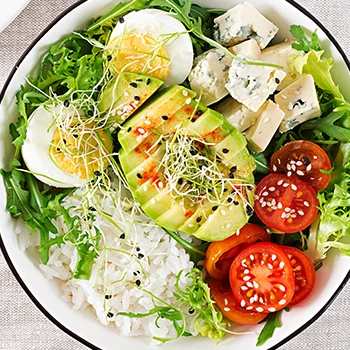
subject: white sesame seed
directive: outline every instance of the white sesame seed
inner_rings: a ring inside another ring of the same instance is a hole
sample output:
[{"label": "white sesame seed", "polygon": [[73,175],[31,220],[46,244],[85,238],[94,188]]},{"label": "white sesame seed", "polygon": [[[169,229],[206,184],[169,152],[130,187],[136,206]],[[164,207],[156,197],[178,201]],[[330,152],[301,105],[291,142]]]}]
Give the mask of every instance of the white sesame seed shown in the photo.
[{"label": "white sesame seed", "polygon": [[136,139],[137,142],[141,142],[143,138],[142,137],[140,134]]},{"label": "white sesame seed", "polygon": [[275,187],[270,187],[269,190],[270,191],[272,192],[275,191]]},{"label": "white sesame seed", "polygon": [[185,90],[182,91],[183,96],[188,96],[188,92]]},{"label": "white sesame seed", "polygon": [[285,212],[287,212],[287,213],[291,211],[291,208],[287,207],[285,208]]},{"label": "white sesame seed", "polygon": [[278,210],[279,209],[282,209],[282,203],[279,202],[277,205]]},{"label": "white sesame seed", "polygon": [[262,312],[265,310],[261,307],[257,307],[256,310],[258,312]]},{"label": "white sesame seed", "polygon": [[246,264],[247,259],[243,259],[241,263],[242,265],[242,266],[246,267],[245,262]]},{"label": "white sesame seed", "polygon": [[255,302],[255,301],[253,297],[251,297],[249,301],[251,305],[252,304]]},{"label": "white sesame seed", "polygon": [[279,184],[279,186],[283,184],[283,180],[279,180],[277,183],[278,186]]},{"label": "white sesame seed", "polygon": [[296,164],[298,166],[300,166],[304,164],[300,161],[297,161]]},{"label": "white sesame seed", "polygon": [[224,311],[229,312],[231,309],[228,307],[224,307]]},{"label": "white sesame seed", "polygon": [[297,190],[297,186],[293,184],[291,186],[292,190],[296,191]]},{"label": "white sesame seed", "polygon": [[286,168],[287,166],[287,170],[291,170],[291,165],[289,164],[287,164]]},{"label": "white sesame seed", "polygon": [[267,196],[269,193],[266,191],[262,193],[262,196]]},{"label": "white sesame seed", "polygon": [[286,289],[284,285],[279,285],[279,289],[284,292],[286,291]]},{"label": "white sesame seed", "polygon": [[144,123],[144,124],[149,125],[151,125],[151,122],[148,120],[147,119]]},{"label": "white sesame seed", "polygon": [[275,254],[272,254],[271,258],[273,262],[274,261],[275,261],[277,257]]},{"label": "white sesame seed", "polygon": [[164,186],[163,182],[161,181],[158,182],[158,187],[161,188],[165,187]]},{"label": "white sesame seed", "polygon": [[304,212],[302,210],[298,210],[298,214],[302,216],[304,216]]},{"label": "white sesame seed", "polygon": [[225,297],[224,302],[225,303],[223,304],[228,305],[228,301]]},{"label": "white sesame seed", "polygon": [[279,269],[280,267],[282,269],[284,266],[285,265],[283,261],[281,261],[279,265]]},{"label": "white sesame seed", "polygon": [[272,206],[271,209],[273,210],[277,210],[278,209],[277,206]]},{"label": "white sesame seed", "polygon": [[284,212],[282,212],[281,217],[283,219],[287,218],[286,217],[286,213]]},{"label": "white sesame seed", "polygon": [[264,261],[262,259],[261,261],[261,265],[264,265]]},{"label": "white sesame seed", "polygon": [[192,99],[191,101],[191,98],[188,98],[185,102],[187,105],[191,103]]},{"label": "white sesame seed", "polygon": [[254,261],[254,255],[252,253],[250,256],[250,260],[253,261]]},{"label": "white sesame seed", "polygon": [[253,288],[253,284],[252,283],[248,281],[247,283],[246,281],[246,285],[250,288]]},{"label": "white sesame seed", "polygon": [[226,224],[225,228],[228,229],[232,226],[231,225],[229,222],[228,224]]},{"label": "white sesame seed", "polygon": [[274,199],[272,199],[271,204],[271,205],[275,206],[273,205],[276,205],[276,200]]},{"label": "white sesame seed", "polygon": [[291,167],[293,171],[296,171],[296,165],[293,164]]},{"label": "white sesame seed", "polygon": [[253,284],[255,288],[259,288],[259,284],[255,281],[253,281]]},{"label": "white sesame seed", "polygon": [[318,157],[314,155],[313,158],[313,159],[317,159]]},{"label": "white sesame seed", "polygon": [[248,281],[252,278],[249,276],[244,276],[243,279],[243,281]]},{"label": "white sesame seed", "polygon": [[144,134],[145,132],[146,131],[142,128],[139,128],[137,129],[140,134]]},{"label": "white sesame seed", "polygon": [[242,308],[243,307],[245,306],[245,300],[242,300],[240,304]]},{"label": "white sesame seed", "polygon": [[266,202],[268,207],[271,207],[272,203],[271,205],[271,202]]},{"label": "white sesame seed", "polygon": [[298,216],[295,214],[291,214],[290,217],[292,218],[296,218]]},{"label": "white sesame seed", "polygon": [[192,223],[188,224],[188,227],[193,228],[194,226],[194,224],[190,224]]},{"label": "white sesame seed", "polygon": [[243,273],[245,274],[249,274],[250,271],[247,269],[245,269]]},{"label": "white sesame seed", "polygon": [[271,307],[267,309],[269,310],[267,311],[274,312],[277,310],[275,308]]},{"label": "white sesame seed", "polygon": [[281,299],[279,302],[279,305],[283,305],[286,304],[286,300],[285,299]]},{"label": "white sesame seed", "polygon": [[306,167],[306,171],[310,171],[312,167],[311,163]]},{"label": "white sesame seed", "polygon": [[295,89],[294,94],[297,96],[301,94],[300,91],[296,90]]},{"label": "white sesame seed", "polygon": [[298,174],[296,175],[303,176],[305,175],[303,171],[299,170],[298,169],[296,173]]},{"label": "white sesame seed", "polygon": [[303,203],[305,207],[309,207],[310,206],[308,202],[306,201],[303,202]]},{"label": "white sesame seed", "polygon": [[248,311],[253,309],[253,306],[249,306],[245,308],[247,309],[245,310],[249,310]]},{"label": "white sesame seed", "polygon": [[292,172],[290,171],[289,172],[288,170],[287,175],[289,178],[292,174]]},{"label": "white sesame seed", "polygon": [[222,209],[221,208],[221,212],[222,216],[225,216],[226,215],[226,211]]},{"label": "white sesame seed", "polygon": [[254,296],[254,300],[257,301],[258,301],[258,296],[257,292]]},{"label": "white sesame seed", "polygon": [[281,160],[278,158],[277,160],[278,164],[281,164]]},{"label": "white sesame seed", "polygon": [[244,286],[241,286],[241,289],[244,291],[248,290],[248,287]]},{"label": "white sesame seed", "polygon": [[273,165],[272,169],[275,173],[277,170],[277,169],[276,165]]},{"label": "white sesame seed", "polygon": [[144,185],[143,188],[144,192],[147,192],[148,188],[147,185]]},{"label": "white sesame seed", "polygon": [[285,187],[285,188],[289,186],[289,183],[285,183],[284,182],[283,187]]},{"label": "white sesame seed", "polygon": [[229,207],[230,212],[231,211],[235,208],[231,205],[230,207]]},{"label": "white sesame seed", "polygon": [[155,204],[155,202],[156,202],[154,198],[151,199],[151,204]]},{"label": "white sesame seed", "polygon": [[264,301],[262,297],[260,297],[259,300],[260,303],[263,304],[264,304]]},{"label": "white sesame seed", "polygon": [[269,269],[273,269],[273,265],[269,263],[267,265]]},{"label": "white sesame seed", "polygon": [[271,118],[268,117],[264,118],[263,123],[268,123],[270,119]]},{"label": "white sesame seed", "polygon": [[263,208],[267,205],[267,202],[263,202],[261,205],[262,209]]}]

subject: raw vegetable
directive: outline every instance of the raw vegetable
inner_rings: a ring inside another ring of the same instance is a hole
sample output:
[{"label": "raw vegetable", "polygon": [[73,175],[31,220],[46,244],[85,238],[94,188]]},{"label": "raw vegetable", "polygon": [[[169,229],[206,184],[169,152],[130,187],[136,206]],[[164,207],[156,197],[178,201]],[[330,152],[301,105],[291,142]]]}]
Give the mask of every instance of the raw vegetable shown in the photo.
[{"label": "raw vegetable", "polygon": [[287,306],[294,294],[295,286],[293,269],[288,256],[281,247],[273,243],[267,242],[259,242],[251,245],[238,254],[231,266],[230,273],[230,282],[233,294],[242,307],[246,309],[262,313],[268,313],[277,311]]},{"label": "raw vegetable", "polygon": [[276,328],[280,328],[282,325],[280,321],[280,317],[282,310],[277,311],[277,312],[269,314],[266,318],[266,322],[263,328],[258,337],[257,341],[256,346],[260,346],[263,345],[266,341],[272,337],[274,332]]},{"label": "raw vegetable", "polygon": [[263,178],[259,183],[256,189],[255,206],[254,204],[255,212],[261,221],[271,228],[286,233],[292,233],[297,232],[306,228],[313,222],[316,217],[318,210],[317,208],[318,204],[316,193],[312,187],[305,182],[298,179],[281,174],[274,173]]}]

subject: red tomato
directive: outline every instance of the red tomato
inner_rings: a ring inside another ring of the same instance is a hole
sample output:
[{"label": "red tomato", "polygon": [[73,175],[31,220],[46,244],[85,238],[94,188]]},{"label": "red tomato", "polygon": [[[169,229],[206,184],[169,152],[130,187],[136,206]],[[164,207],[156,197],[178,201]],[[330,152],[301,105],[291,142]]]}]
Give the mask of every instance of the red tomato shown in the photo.
[{"label": "red tomato", "polygon": [[210,276],[219,279],[228,279],[231,264],[237,254],[248,245],[257,241],[269,241],[270,237],[262,227],[254,224],[246,224],[235,234],[222,241],[217,241],[210,244],[207,250],[204,265]]},{"label": "red tomato", "polygon": [[232,321],[238,324],[256,324],[264,319],[268,315],[259,313],[252,311],[248,311],[244,308],[241,307],[233,295],[230,285],[228,280],[220,280],[212,278],[209,283],[209,286],[212,297],[216,304],[223,314],[225,316]]},{"label": "red tomato", "polygon": [[293,247],[283,246],[283,250],[287,253],[291,263],[294,272],[295,284],[295,292],[293,297],[289,305],[292,306],[297,304],[304,300],[311,292],[314,287],[316,279],[316,275],[313,263],[307,255],[301,251]]},{"label": "red tomato", "polygon": [[306,182],[317,191],[326,188],[331,178],[330,174],[323,174],[320,170],[331,170],[331,162],[326,152],[316,144],[310,141],[300,140],[296,140],[288,143],[273,154],[271,158],[270,167],[271,172],[283,173],[289,176],[295,177]]},{"label": "red tomato", "polygon": [[230,282],[233,294],[242,307],[249,311],[256,311],[262,313],[274,312],[283,308],[288,305],[294,294],[295,288],[294,275],[292,266],[288,256],[281,247],[273,243],[267,242],[259,242],[251,245],[239,253],[231,265],[230,274]]},{"label": "red tomato", "polygon": [[262,222],[268,226],[279,231],[287,233],[292,233],[297,232],[306,228],[315,220],[318,210],[318,201],[316,193],[312,187],[299,179],[280,174],[270,174],[261,180],[256,189],[256,194],[254,208],[257,215]]}]

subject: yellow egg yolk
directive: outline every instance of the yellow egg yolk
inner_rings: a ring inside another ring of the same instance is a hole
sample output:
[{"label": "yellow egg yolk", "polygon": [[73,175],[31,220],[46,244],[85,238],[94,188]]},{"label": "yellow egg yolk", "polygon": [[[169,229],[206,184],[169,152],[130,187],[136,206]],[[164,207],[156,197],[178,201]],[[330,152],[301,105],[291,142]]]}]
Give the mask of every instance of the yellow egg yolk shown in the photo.
[{"label": "yellow egg yolk", "polygon": [[164,81],[168,77],[170,70],[170,59],[165,49],[161,43],[148,35],[141,35],[137,33],[126,33],[120,38],[118,37],[112,40],[109,46],[109,49],[112,57],[111,64],[115,71],[114,73],[117,74],[122,71],[147,74]]},{"label": "yellow egg yolk", "polygon": [[70,174],[75,175],[83,179],[90,179],[96,171],[100,172],[108,166],[108,157],[112,151],[112,141],[111,137],[105,130],[98,128],[95,123],[85,123],[81,124],[77,120],[73,121],[67,129],[57,127],[54,132],[50,148],[50,155],[58,167]]}]

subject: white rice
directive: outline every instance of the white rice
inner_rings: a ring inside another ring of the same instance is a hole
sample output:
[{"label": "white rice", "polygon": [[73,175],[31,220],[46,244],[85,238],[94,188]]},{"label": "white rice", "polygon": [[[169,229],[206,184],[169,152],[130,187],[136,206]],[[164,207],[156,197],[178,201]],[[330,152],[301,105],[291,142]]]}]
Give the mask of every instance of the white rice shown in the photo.
[{"label": "white rice", "polygon": [[[94,212],[96,218],[94,225],[100,229],[102,233],[100,247],[112,248],[100,251],[100,256],[95,260],[90,280],[70,279],[77,260],[77,253],[75,247],[70,243],[64,244],[60,247],[55,246],[51,248],[49,261],[47,265],[40,264],[40,268],[45,276],[49,279],[55,278],[62,280],[62,299],[71,303],[73,308],[82,311],[89,307],[96,315],[98,320],[105,325],[114,325],[116,333],[129,336],[147,336],[172,337],[176,335],[171,323],[163,318],[159,320],[160,329],[156,327],[155,322],[157,315],[137,319],[115,315],[120,312],[146,313],[155,306],[151,296],[142,289],[149,291],[165,302],[172,305],[178,300],[172,295],[176,290],[175,284],[178,273],[183,269],[183,277],[180,284],[183,288],[192,282],[184,276],[194,266],[185,250],[179,245],[159,227],[153,224],[134,204],[128,208],[128,202],[124,203],[125,190],[113,176],[112,189],[108,194],[100,192],[94,199],[95,203],[100,202],[99,208],[103,208],[127,233],[125,239],[120,239],[121,232],[108,220]],[[31,233],[30,229],[22,224],[18,228],[20,249],[25,249],[30,246],[39,246],[39,234]],[[193,329],[193,322],[196,314],[189,314],[187,306],[177,304],[177,308],[183,307],[183,312],[186,316],[186,331],[196,334]],[[80,206],[80,200],[74,197],[66,199],[65,207]],[[57,219],[56,226],[62,233],[66,228],[62,219]],[[77,190],[74,195],[83,194],[83,190]],[[135,280],[139,280],[141,284],[138,288]],[[144,254],[142,258],[137,257],[139,253]],[[156,301],[156,305],[162,305],[160,301]]]}]

